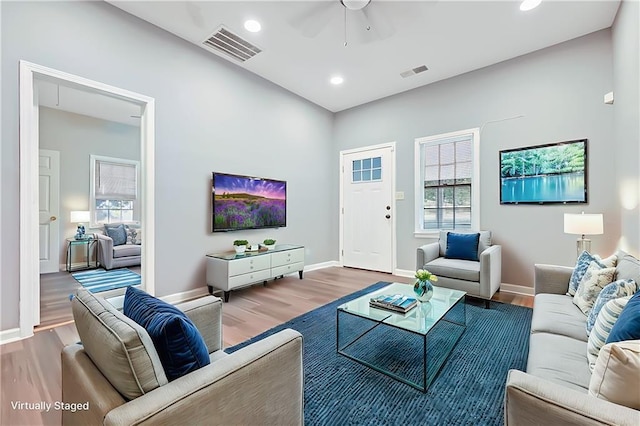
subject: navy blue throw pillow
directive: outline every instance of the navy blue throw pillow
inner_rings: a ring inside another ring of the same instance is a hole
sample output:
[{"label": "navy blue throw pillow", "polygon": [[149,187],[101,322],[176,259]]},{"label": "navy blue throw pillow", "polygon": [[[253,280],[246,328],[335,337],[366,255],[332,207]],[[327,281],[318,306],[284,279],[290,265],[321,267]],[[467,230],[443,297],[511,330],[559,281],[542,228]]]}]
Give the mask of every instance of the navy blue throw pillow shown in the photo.
[{"label": "navy blue throw pillow", "polygon": [[196,327],[186,315],[176,307],[154,297],[139,289],[132,287],[128,287],[124,300],[123,313],[147,330],[153,342],[169,382],[209,364],[210,360],[206,344]]},{"label": "navy blue throw pillow", "polygon": [[613,326],[609,335],[606,340],[606,343],[640,339],[640,291],[637,291],[632,297],[624,308]]},{"label": "navy blue throw pillow", "polygon": [[478,233],[465,234],[449,232],[447,234],[447,245],[445,254],[445,258],[478,261],[478,247],[480,234]]}]

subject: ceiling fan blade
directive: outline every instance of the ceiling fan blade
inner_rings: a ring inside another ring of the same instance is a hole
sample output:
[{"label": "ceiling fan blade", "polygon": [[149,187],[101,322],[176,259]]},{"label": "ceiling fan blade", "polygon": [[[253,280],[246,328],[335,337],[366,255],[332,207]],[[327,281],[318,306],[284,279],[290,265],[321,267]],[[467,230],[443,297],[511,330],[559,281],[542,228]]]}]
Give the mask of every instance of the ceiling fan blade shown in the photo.
[{"label": "ceiling fan blade", "polygon": [[335,6],[340,4],[337,2],[320,2],[302,14],[296,16],[289,20],[290,25],[297,30],[304,36],[308,38],[313,38],[319,34],[330,22],[333,18],[337,16]]},{"label": "ceiling fan blade", "polygon": [[373,2],[366,7],[362,11],[370,27],[370,30],[376,35],[378,39],[385,39],[391,36],[395,33],[395,28],[389,18],[382,9],[378,8],[379,4]]}]

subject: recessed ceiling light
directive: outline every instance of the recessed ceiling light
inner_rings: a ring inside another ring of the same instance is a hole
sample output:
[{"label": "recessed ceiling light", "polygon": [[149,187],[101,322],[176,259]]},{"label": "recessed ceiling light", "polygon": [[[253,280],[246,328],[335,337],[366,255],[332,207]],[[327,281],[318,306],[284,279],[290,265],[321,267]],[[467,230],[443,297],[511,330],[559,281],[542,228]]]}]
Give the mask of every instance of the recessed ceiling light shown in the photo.
[{"label": "recessed ceiling light", "polygon": [[334,76],[330,78],[330,83],[334,85],[339,85],[343,83],[344,81],[343,77],[339,76]]},{"label": "recessed ceiling light", "polygon": [[261,25],[258,21],[254,20],[246,20],[244,24],[245,29],[250,32],[259,32],[261,29]]},{"label": "recessed ceiling light", "polygon": [[540,4],[542,0],[525,0],[521,3],[520,7],[520,11],[528,11],[533,9],[540,5]]}]

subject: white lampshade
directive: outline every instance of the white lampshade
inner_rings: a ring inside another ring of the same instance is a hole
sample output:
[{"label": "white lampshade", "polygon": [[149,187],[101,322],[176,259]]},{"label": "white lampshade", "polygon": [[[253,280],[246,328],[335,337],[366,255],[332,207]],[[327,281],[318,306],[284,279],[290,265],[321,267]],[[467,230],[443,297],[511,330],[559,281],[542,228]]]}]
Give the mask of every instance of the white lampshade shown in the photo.
[{"label": "white lampshade", "polygon": [[70,222],[75,223],[88,223],[90,220],[90,212],[88,211],[71,211],[70,214]]},{"label": "white lampshade", "polygon": [[564,213],[564,233],[582,235],[596,235],[603,234],[603,214],[570,214]]}]

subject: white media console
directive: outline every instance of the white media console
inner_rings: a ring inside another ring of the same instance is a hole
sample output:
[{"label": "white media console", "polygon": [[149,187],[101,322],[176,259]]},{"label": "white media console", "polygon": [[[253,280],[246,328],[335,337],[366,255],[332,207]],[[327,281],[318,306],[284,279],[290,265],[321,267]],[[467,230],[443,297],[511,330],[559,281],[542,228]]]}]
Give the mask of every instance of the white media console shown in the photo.
[{"label": "white media console", "polygon": [[207,254],[206,275],[207,284],[211,293],[215,289],[222,290],[224,294],[224,301],[228,303],[230,290],[261,282],[265,284],[269,279],[275,279],[297,271],[301,280],[303,276],[304,262],[304,247],[296,245],[278,245],[272,250],[262,249],[258,251],[239,254],[230,252]]}]

